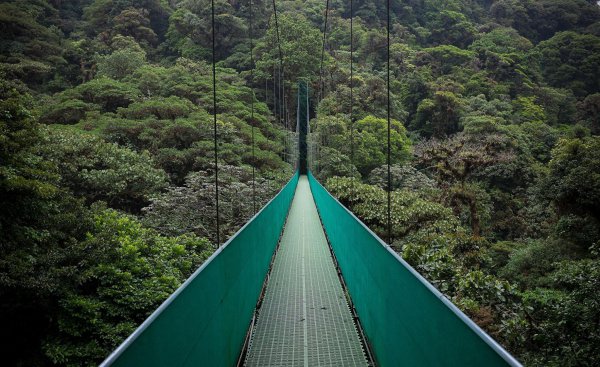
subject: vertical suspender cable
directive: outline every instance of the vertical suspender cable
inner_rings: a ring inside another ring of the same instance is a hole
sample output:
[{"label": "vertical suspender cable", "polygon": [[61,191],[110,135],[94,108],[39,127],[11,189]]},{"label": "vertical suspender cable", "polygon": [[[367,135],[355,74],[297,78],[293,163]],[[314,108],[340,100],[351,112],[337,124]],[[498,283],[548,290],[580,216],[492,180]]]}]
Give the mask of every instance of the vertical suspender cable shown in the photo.
[{"label": "vertical suspender cable", "polygon": [[281,101],[282,123],[284,127],[285,135],[284,134],[285,161],[289,163],[289,148],[287,139],[288,135],[287,134],[288,128],[286,115],[285,94],[285,75],[282,69],[281,72]]},{"label": "vertical suspender cable", "polygon": [[[353,0],[350,0],[350,38],[351,36],[350,45],[350,156],[351,166],[354,166],[354,106],[353,83],[353,51],[354,47],[353,20],[354,11],[353,10]],[[354,176],[352,173],[351,180],[351,191],[350,193],[353,197],[354,187]]]},{"label": "vertical suspender cable", "polygon": [[[256,214],[256,194],[255,171],[255,133],[254,106],[254,102],[255,96],[254,89],[251,85],[251,92],[252,90],[251,99],[251,139],[252,161],[252,192],[253,210],[253,214]],[[251,83],[253,80],[254,70],[253,45],[253,17],[252,0],[250,0],[249,5],[249,27],[250,49],[250,60],[251,66],[250,73],[250,77]]]},{"label": "vertical suspender cable", "polygon": [[[298,90],[297,97],[297,117],[296,130],[298,137],[298,146],[300,142],[300,94]],[[307,164],[311,164],[309,157],[307,157]],[[298,162],[299,160],[299,151],[298,154],[297,160]],[[299,165],[297,161],[297,168],[298,169],[299,169]],[[307,135],[308,137],[308,133],[307,131]]]},{"label": "vertical suspender cable", "polygon": [[275,116],[276,120],[278,119],[277,114],[277,104],[276,81],[276,67],[277,66],[273,65],[273,109]]},{"label": "vertical suspender cable", "polygon": [[[310,131],[310,114],[309,116],[310,111],[308,94],[309,93],[308,84],[308,79],[306,82],[306,135],[304,135],[304,146],[305,144],[304,152],[306,156],[308,155],[308,138]],[[307,171],[306,173],[308,174],[308,165],[305,167]],[[304,157],[304,159],[307,159],[307,157]]]},{"label": "vertical suspender cable", "polygon": [[274,78],[276,85],[273,87],[276,88],[276,98],[275,100],[277,105],[276,108],[276,118],[278,122],[281,122],[281,106],[280,102],[281,96],[280,92],[281,78],[281,71],[279,65],[274,65]]},{"label": "vertical suspender cable", "polygon": [[[323,30],[323,39],[321,57],[320,66],[319,83],[319,87],[317,103],[322,99],[324,94],[323,79],[323,75],[324,57],[326,45],[327,30],[328,16],[329,5],[330,1],[327,0],[326,4],[325,19]],[[317,151],[318,148],[317,145],[320,144],[320,138],[318,143],[315,139],[311,139],[311,150],[314,154],[313,155],[313,164],[314,172],[317,173],[317,162],[319,158],[319,155]],[[308,92],[307,97],[308,99]]]},{"label": "vertical suspender cable", "polygon": [[215,34],[215,11],[214,0],[211,0],[211,13],[212,35],[212,65],[213,87],[213,111],[214,133],[214,160],[215,182],[216,215],[216,244],[218,248],[220,245],[220,222],[219,199],[218,167],[218,158],[217,113],[216,90],[216,77]]},{"label": "vertical suspender cable", "polygon": [[[282,102],[281,77],[281,68],[279,65],[278,70],[278,83],[277,87],[278,99],[278,112],[279,110],[278,119],[279,123],[283,126],[284,125],[283,120]],[[286,152],[285,135],[283,138],[283,148],[284,148],[282,157],[285,162],[286,158]]]},{"label": "vertical suspender cable", "polygon": [[323,40],[321,56],[320,65],[319,93],[317,103],[322,99],[324,94],[323,77],[323,71],[324,57],[326,45],[327,24],[328,22],[328,13],[330,0],[326,0],[326,5],[324,25],[323,32]]},{"label": "vertical suspender cable", "polygon": [[391,128],[390,105],[390,0],[386,0],[386,4],[387,22],[386,26],[387,36],[387,182],[387,224],[388,244],[391,244],[392,240],[391,221]]},{"label": "vertical suspender cable", "polygon": [[282,68],[282,99],[281,104],[282,102],[283,119],[283,123],[285,130],[285,136],[286,160],[289,164],[290,160],[290,156],[291,152],[289,142],[289,122],[287,118],[287,107],[286,103],[285,84],[285,74]]},{"label": "vertical suspender cable", "polygon": [[[281,76],[283,72],[283,63],[281,46],[279,30],[276,4],[275,0],[272,0],[276,31],[276,35],[278,47],[279,61],[279,84],[278,93],[281,93],[281,80]],[[279,119],[281,123],[281,112],[282,112],[280,107],[280,109]],[[280,95],[279,101],[281,104],[281,94]],[[284,153],[285,155],[285,144],[284,142]],[[284,160],[285,160],[285,156],[284,155]]]}]

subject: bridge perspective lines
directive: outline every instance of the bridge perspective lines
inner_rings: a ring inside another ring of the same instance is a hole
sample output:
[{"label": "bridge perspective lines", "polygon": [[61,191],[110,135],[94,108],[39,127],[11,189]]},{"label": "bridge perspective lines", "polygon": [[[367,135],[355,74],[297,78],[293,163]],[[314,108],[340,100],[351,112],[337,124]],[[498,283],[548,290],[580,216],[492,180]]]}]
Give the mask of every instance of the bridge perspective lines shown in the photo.
[{"label": "bridge perspective lines", "polygon": [[300,176],[296,191],[267,286],[264,300],[258,314],[257,322],[252,334],[245,363],[246,366],[368,366],[354,321],[334,264],[306,176]]}]

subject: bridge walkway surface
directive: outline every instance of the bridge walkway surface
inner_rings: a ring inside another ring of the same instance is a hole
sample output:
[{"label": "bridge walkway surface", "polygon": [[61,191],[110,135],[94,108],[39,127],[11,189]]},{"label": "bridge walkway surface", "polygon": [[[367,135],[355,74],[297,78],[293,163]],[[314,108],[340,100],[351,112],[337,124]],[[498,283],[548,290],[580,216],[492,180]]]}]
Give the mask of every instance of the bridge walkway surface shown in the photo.
[{"label": "bridge walkway surface", "polygon": [[368,366],[359,336],[342,286],[335,267],[306,176],[301,176],[299,180],[279,248],[276,254],[272,269],[255,327],[252,333],[245,362],[247,366]]}]

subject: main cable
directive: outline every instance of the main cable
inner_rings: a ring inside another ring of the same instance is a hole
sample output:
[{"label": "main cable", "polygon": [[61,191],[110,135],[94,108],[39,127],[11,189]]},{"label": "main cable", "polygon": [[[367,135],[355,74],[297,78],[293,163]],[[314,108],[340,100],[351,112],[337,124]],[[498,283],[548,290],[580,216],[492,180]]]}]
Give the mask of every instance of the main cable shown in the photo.
[{"label": "main cable", "polygon": [[214,160],[215,182],[216,215],[216,243],[217,247],[220,247],[220,221],[219,198],[218,166],[218,146],[217,123],[217,112],[216,89],[216,57],[215,52],[216,48],[215,43],[215,11],[214,0],[211,0],[211,13],[212,35],[212,65],[213,87],[213,112],[214,132]]},{"label": "main cable", "polygon": [[390,17],[390,0],[387,0],[386,4],[387,20],[387,24],[386,28],[387,34],[387,179],[388,183],[387,188],[387,225],[388,243],[390,246],[392,241],[391,220],[391,125],[390,102]]}]

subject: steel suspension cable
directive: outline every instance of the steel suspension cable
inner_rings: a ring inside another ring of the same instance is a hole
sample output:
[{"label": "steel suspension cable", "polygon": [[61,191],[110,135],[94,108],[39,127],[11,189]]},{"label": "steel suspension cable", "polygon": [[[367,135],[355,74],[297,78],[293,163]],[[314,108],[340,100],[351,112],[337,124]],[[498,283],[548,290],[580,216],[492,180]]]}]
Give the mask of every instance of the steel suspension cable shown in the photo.
[{"label": "steel suspension cable", "polygon": [[[321,56],[320,64],[319,81],[319,87],[317,103],[320,102],[324,95],[323,71],[324,69],[324,57],[327,41],[327,32],[328,16],[330,0],[327,0],[326,3],[325,16],[323,30],[323,36]],[[318,145],[316,142],[312,148],[311,146],[311,151],[314,152],[313,157],[314,160],[313,165],[315,173],[317,173],[318,166],[317,161],[320,157],[318,151]],[[318,136],[319,144],[321,139]]]},{"label": "steel suspension cable", "polygon": [[285,75],[282,69],[280,69],[280,86],[281,92],[280,97],[281,95],[280,102],[281,106],[280,108],[282,124],[284,127],[285,134],[284,135],[284,161],[288,162],[287,161],[289,152],[287,138],[287,123],[285,105]]},{"label": "steel suspension cable", "polygon": [[328,19],[328,15],[330,0],[327,0],[326,3],[325,17],[324,21],[323,36],[322,48],[320,64],[319,94],[318,101],[320,101],[324,94],[323,77],[323,73],[324,57],[326,46],[326,39]]},{"label": "steel suspension cable", "polygon": [[[278,48],[279,62],[279,85],[278,92],[280,96],[279,101],[280,105],[279,114],[279,121],[283,126],[282,119],[282,112],[281,103],[282,99],[281,88],[281,77],[284,71],[283,64],[282,52],[280,39],[280,35],[278,21],[278,17],[276,5],[276,0],[272,0],[274,16],[276,32],[276,36]],[[286,145],[284,139],[284,159],[285,161]]]},{"label": "steel suspension cable", "polygon": [[386,21],[387,43],[387,63],[386,67],[387,75],[387,182],[388,180],[387,189],[387,224],[388,244],[392,244],[391,217],[391,125],[390,102],[390,21],[391,17],[390,12],[390,0],[386,0],[386,5],[387,23]]},{"label": "steel suspension cable", "polygon": [[216,243],[217,247],[220,247],[220,221],[219,198],[218,166],[218,146],[217,123],[217,112],[216,89],[216,57],[215,52],[216,48],[215,43],[215,11],[214,0],[211,0],[211,14],[212,36],[212,66],[213,88],[213,112],[214,132],[214,161],[215,187],[216,221]]},{"label": "steel suspension cable", "polygon": [[[283,120],[282,116],[283,116],[281,99],[282,101],[281,84],[281,67],[279,66],[277,70],[278,74],[277,79],[278,79],[277,88],[277,92],[278,98],[277,97],[278,108],[278,112],[279,110],[277,117],[280,124],[283,125]],[[283,140],[283,144],[284,148],[282,156],[282,157],[285,162],[285,156],[286,152],[285,145],[285,137]]]},{"label": "steel suspension cable", "polygon": [[276,65],[273,65],[273,110],[275,114],[275,117],[278,121],[277,108],[277,90],[276,85],[277,87],[276,70]]},{"label": "steel suspension cable", "polygon": [[[354,43],[353,20],[354,11],[353,6],[353,0],[350,0],[350,62],[350,156],[351,166],[354,166],[354,104],[353,83],[353,71],[354,67],[353,62]],[[353,195],[354,189],[354,175],[352,171],[351,182],[351,195]]]},{"label": "steel suspension cable", "polygon": [[[252,90],[251,99],[251,142],[252,164],[252,192],[253,210],[253,214],[256,214],[256,195],[255,164],[255,133],[254,108],[254,104],[255,94],[254,89],[251,85],[251,92]],[[249,0],[249,27],[250,49],[250,61],[251,65],[250,72],[250,77],[251,83],[253,80],[254,71],[253,44],[253,15],[252,0]]]}]

